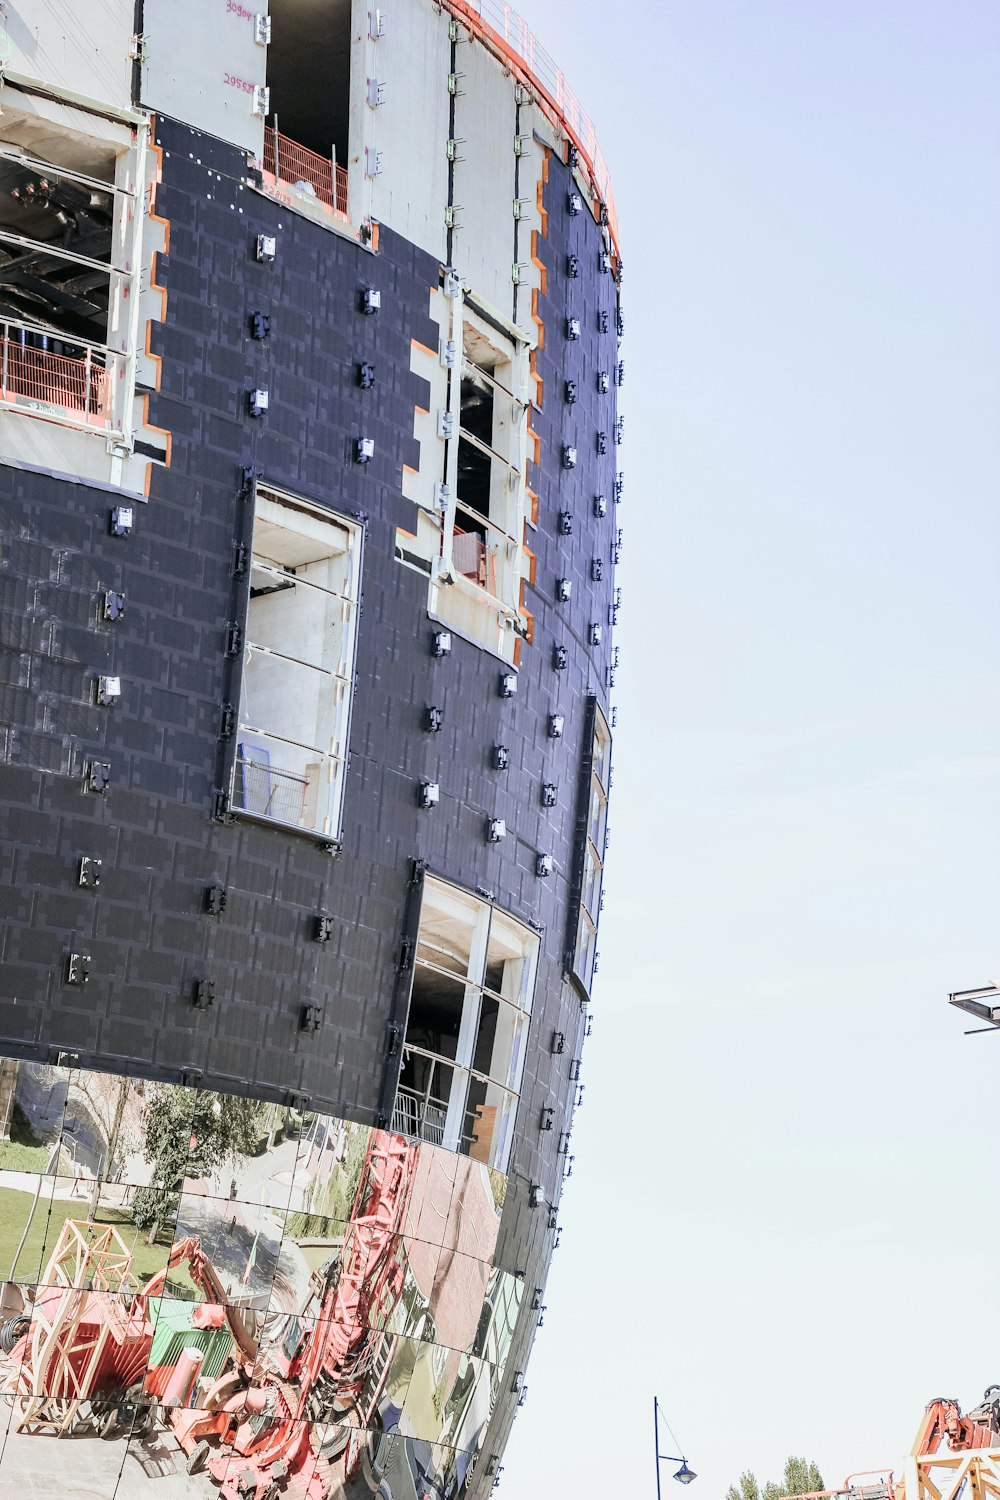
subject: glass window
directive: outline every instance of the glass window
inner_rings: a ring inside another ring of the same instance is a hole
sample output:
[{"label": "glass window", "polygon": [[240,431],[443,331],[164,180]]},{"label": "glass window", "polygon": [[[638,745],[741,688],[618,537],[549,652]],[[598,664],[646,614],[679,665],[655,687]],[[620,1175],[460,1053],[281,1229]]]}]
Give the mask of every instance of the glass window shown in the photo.
[{"label": "glass window", "polygon": [[538,946],[538,936],[489,904],[434,878],[425,878],[414,976],[392,1129],[441,1144],[504,1171],[509,1157],[523,1068]]},{"label": "glass window", "polygon": [[596,938],[603,878],[603,865],[607,834],[607,809],[611,762],[611,740],[610,731],[602,713],[594,704],[595,718],[586,837],[580,897],[580,910],[574,952],[574,971],[589,990],[592,982],[596,956]]},{"label": "glass window", "polygon": [[354,664],[360,557],[360,529],[351,523],[276,492],[260,489],[256,497],[236,755],[231,792],[233,807],[262,818],[333,838],[339,835]]}]

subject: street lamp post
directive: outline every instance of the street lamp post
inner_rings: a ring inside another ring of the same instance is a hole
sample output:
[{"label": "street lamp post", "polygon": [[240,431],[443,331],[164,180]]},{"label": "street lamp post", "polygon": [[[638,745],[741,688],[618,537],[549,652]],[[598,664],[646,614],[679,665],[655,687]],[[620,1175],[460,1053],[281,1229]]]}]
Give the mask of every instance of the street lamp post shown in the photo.
[{"label": "street lamp post", "polygon": [[698,1475],[688,1466],[686,1458],[682,1455],[666,1455],[661,1453],[659,1449],[659,1426],[660,1422],[658,1400],[654,1396],[654,1449],[656,1461],[657,1500],[662,1500],[660,1473],[660,1465],[662,1461],[679,1462],[681,1466],[672,1476],[676,1481],[686,1485],[691,1483]]}]

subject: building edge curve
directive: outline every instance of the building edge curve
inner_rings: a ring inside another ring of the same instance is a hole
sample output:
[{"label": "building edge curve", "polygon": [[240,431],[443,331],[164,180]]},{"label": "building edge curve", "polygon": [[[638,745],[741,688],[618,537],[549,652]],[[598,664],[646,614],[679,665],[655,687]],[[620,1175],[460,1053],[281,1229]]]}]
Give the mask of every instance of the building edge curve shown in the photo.
[{"label": "building edge curve", "polygon": [[95,26],[31,5],[37,48],[11,29],[0,126],[0,252],[6,259],[0,390],[0,596],[8,623],[0,746],[3,932],[0,973],[0,1291],[1,1477],[62,1498],[67,1436],[88,1496],[268,1499],[491,1494],[541,1318],[590,1023],[611,775],[620,500],[621,266],[611,183],[591,125],[555,66],[506,6],[331,3],[320,26],[302,0],[200,5],[128,0]]}]

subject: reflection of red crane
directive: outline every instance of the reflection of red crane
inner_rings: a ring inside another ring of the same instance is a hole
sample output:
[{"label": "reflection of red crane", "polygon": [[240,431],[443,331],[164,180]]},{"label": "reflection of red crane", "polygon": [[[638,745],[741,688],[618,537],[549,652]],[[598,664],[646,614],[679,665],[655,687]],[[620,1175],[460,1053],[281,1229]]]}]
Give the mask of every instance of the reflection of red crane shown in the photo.
[{"label": "reflection of red crane", "polygon": [[[231,1371],[209,1392],[204,1409],[175,1412],[173,1419],[176,1437],[189,1456],[189,1473],[206,1464],[226,1500],[269,1500],[285,1482],[304,1500],[324,1500],[332,1478],[327,1462],[312,1449],[310,1420],[328,1423],[347,1417],[374,1368],[376,1345],[392,1335],[378,1335],[372,1320],[389,1312],[402,1292],[404,1271],[397,1250],[414,1174],[418,1149],[395,1136],[372,1133],[340,1255],[315,1276],[312,1294],[298,1325],[298,1340],[292,1350],[276,1347],[253,1366],[248,1359],[241,1372]],[[244,1388],[252,1368],[252,1384]]]},{"label": "reflection of red crane", "polygon": [[237,1309],[228,1304],[225,1290],[214,1268],[202,1251],[198,1237],[188,1236],[176,1242],[172,1247],[166,1265],[151,1277],[142,1294],[147,1301],[162,1295],[170,1272],[185,1261],[191,1278],[203,1293],[207,1301],[223,1306],[225,1319],[236,1346],[243,1358],[252,1363],[256,1358],[258,1350],[257,1342],[250,1333],[242,1316]]},{"label": "reflection of red crane", "polygon": [[317,1402],[343,1410],[359,1396],[372,1363],[370,1332],[372,1313],[393,1308],[402,1292],[404,1277],[403,1263],[396,1253],[398,1237],[408,1205],[418,1148],[394,1136],[372,1138],[361,1176],[339,1265],[329,1265],[314,1292],[313,1304],[322,1333],[305,1340],[290,1370],[299,1381],[301,1394],[298,1416],[308,1416],[304,1402],[312,1394],[312,1409],[318,1414]]}]

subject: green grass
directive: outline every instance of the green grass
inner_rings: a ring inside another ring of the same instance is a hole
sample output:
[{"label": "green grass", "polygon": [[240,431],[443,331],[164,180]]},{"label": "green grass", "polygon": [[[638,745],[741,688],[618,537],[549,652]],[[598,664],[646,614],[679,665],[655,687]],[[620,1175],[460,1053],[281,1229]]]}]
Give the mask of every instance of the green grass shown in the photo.
[{"label": "green grass", "polygon": [[44,1172],[50,1153],[45,1147],[28,1146],[17,1142],[10,1141],[0,1143],[0,1170],[21,1171],[36,1173]]},{"label": "green grass", "polygon": [[[43,1181],[42,1192],[16,1265],[17,1279],[28,1282],[36,1280],[52,1255],[65,1219],[86,1223],[88,1216],[88,1204],[53,1201],[46,1196],[50,1181]],[[168,1243],[148,1244],[146,1233],[137,1229],[125,1213],[109,1208],[99,1208],[94,1221],[95,1231],[113,1224],[133,1257],[132,1270],[133,1281],[142,1283],[165,1265],[169,1249]],[[13,1279],[11,1263],[32,1209],[33,1194],[0,1187],[0,1279]],[[175,1294],[191,1296],[195,1290],[184,1272],[172,1272],[171,1283],[178,1282]]]},{"label": "green grass", "polygon": [[13,1107],[9,1140],[0,1142],[0,1170],[44,1172],[51,1151],[34,1132],[21,1107],[15,1102]]}]

